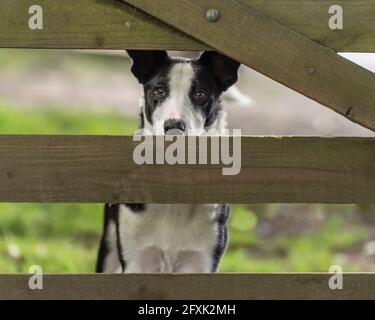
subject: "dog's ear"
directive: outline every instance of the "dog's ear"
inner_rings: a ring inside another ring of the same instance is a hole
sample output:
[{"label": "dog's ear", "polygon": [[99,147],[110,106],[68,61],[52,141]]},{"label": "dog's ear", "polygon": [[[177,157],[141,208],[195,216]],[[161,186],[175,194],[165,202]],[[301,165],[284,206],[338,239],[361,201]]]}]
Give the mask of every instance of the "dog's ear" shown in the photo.
[{"label": "dog's ear", "polygon": [[219,53],[212,51],[207,51],[202,54],[198,60],[198,63],[209,68],[209,70],[213,76],[218,87],[220,91],[224,91],[234,84],[238,79],[238,70],[241,64],[234,60]]},{"label": "dog's ear", "polygon": [[141,84],[145,84],[161,67],[168,63],[169,59],[166,51],[150,50],[152,51],[138,50],[127,50],[128,54],[133,61],[133,64],[131,70],[134,75],[138,80]]}]

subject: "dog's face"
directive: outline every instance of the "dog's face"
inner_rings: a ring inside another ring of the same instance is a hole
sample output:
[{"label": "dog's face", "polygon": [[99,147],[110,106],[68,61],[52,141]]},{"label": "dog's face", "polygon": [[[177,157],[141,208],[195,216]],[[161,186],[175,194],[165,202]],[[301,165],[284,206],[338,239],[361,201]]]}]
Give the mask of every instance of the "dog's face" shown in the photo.
[{"label": "dog's face", "polygon": [[142,114],[145,128],[151,129],[155,134],[184,133],[189,130],[198,134],[214,126],[220,111],[220,94],[227,89],[237,81],[237,75],[240,64],[235,61],[216,52],[204,52],[197,61],[178,58],[171,59],[165,51],[135,51],[129,50],[128,53],[133,60],[132,72],[144,88],[144,104]]}]

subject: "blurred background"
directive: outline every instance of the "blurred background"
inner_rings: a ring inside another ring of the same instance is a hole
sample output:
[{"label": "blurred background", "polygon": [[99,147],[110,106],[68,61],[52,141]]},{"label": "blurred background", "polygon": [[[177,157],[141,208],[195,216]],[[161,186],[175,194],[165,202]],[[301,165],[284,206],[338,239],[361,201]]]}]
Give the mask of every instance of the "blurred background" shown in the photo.
[{"label": "blurred background", "polygon": [[[138,126],[138,100],[143,91],[129,71],[130,61],[124,52],[118,52],[0,49],[0,134],[132,134]],[[298,272],[327,271],[331,265],[339,264],[347,271],[375,271],[375,205],[301,205],[273,204],[269,205],[235,205],[230,223],[230,245],[221,267],[221,272]],[[0,273],[28,272],[30,266],[36,264],[42,266],[44,272],[67,272],[71,273],[94,272],[97,252],[103,221],[103,204],[24,204],[0,203]],[[242,67],[238,87],[224,98],[225,107],[229,114],[229,128],[241,128],[243,133],[257,135],[375,136],[372,132],[348,121],[334,112],[248,68]],[[375,72],[375,54],[344,54],[345,57]],[[194,56],[194,53],[171,53]]]}]

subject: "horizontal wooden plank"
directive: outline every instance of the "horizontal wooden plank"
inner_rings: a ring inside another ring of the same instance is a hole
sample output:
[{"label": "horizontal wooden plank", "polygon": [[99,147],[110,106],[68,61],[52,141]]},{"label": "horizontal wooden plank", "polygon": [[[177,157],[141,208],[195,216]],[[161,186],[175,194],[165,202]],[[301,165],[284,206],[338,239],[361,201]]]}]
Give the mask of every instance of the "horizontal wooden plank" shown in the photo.
[{"label": "horizontal wooden plank", "polygon": [[[375,131],[375,74],[343,58],[332,51],[320,45],[274,21],[236,0],[210,0],[198,1],[180,0],[171,7],[168,0],[122,0],[156,17],[162,21],[200,40],[213,48],[300,93],[330,108],[354,122]],[[215,7],[222,13],[220,19],[215,23],[209,23],[205,17],[206,10]],[[184,12],[184,19],[179,15]]]},{"label": "horizontal wooden plank", "polygon": [[[152,18],[121,3],[117,0],[66,0],[62,1],[46,0],[40,0],[36,2],[32,0],[1,0],[0,5],[0,47],[64,48],[97,49],[157,49],[180,50],[206,50],[207,46],[168,27]],[[333,3],[327,0],[318,1],[302,0],[241,0],[241,2],[255,9],[261,13],[322,45],[329,47],[337,51],[344,51],[375,52],[375,24],[373,18],[375,14],[375,7],[372,0],[337,0]],[[332,31],[328,27],[328,7],[333,4],[340,4],[344,10],[344,29]],[[29,7],[35,4],[41,5],[44,10],[44,29],[31,31],[28,27]]]},{"label": "horizontal wooden plank", "polygon": [[[146,15],[116,0],[66,0],[62,1],[48,0],[38,0],[36,4],[35,0],[0,0],[0,47],[27,48],[56,48],[65,49],[69,48],[80,49],[155,49],[162,48],[166,50],[183,50],[187,49],[198,50],[207,47]],[[43,9],[43,20],[44,26],[43,30],[31,30],[28,26],[28,21],[31,16],[28,12],[30,6],[39,4]]]},{"label": "horizontal wooden plank", "polygon": [[296,137],[275,138],[269,137],[241,137],[241,170],[238,175],[224,176],[220,165],[135,165],[133,158],[133,151],[136,144],[131,137],[111,136],[30,136],[6,135],[0,137],[0,178],[0,201],[25,202],[98,202],[121,203],[305,203],[375,203],[375,138],[330,138]]},{"label": "horizontal wooden plank", "polygon": [[343,290],[333,290],[329,288],[328,281],[332,275],[323,273],[313,273],[311,274],[180,274],[116,274],[106,275],[102,274],[68,275],[43,275],[43,290],[29,290],[28,283],[30,275],[0,275],[0,299],[135,299],[168,300],[234,300],[259,299],[373,299],[375,290],[375,274],[343,274]]}]

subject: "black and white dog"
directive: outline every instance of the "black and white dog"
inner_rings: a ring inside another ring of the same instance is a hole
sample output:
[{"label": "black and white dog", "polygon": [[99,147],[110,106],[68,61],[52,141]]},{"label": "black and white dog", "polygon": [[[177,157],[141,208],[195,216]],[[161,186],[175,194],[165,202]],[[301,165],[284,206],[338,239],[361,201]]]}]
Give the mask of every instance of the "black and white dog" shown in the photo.
[{"label": "black and white dog", "polygon": [[[226,248],[227,240],[227,223],[229,215],[229,205],[209,204],[118,204],[112,205],[106,204],[105,209],[105,226],[98,257],[97,272],[124,272],[131,273],[178,272],[195,273],[216,272],[222,256]],[[165,51],[127,51],[133,61],[131,71],[144,88],[144,97],[141,104],[141,126],[150,130],[155,134],[162,134],[158,128],[163,127],[163,135],[175,130],[185,134],[190,130],[200,130],[205,131],[214,128],[220,133],[226,126],[226,112],[221,108],[220,95],[237,81],[239,63],[216,52],[205,52],[196,60],[169,57]]]}]

